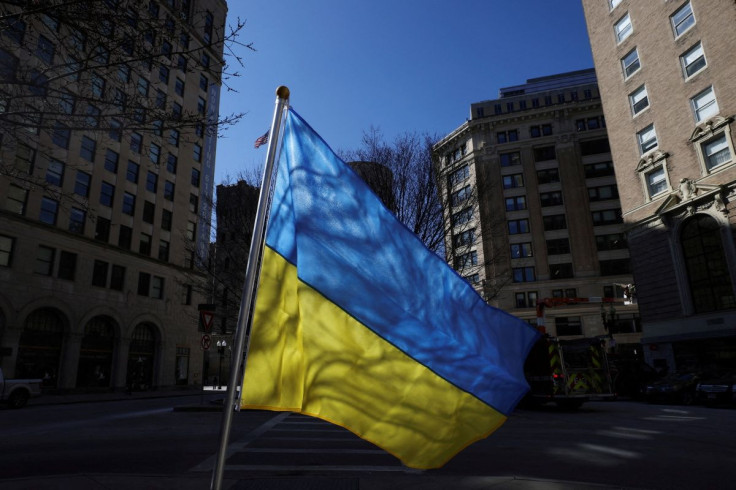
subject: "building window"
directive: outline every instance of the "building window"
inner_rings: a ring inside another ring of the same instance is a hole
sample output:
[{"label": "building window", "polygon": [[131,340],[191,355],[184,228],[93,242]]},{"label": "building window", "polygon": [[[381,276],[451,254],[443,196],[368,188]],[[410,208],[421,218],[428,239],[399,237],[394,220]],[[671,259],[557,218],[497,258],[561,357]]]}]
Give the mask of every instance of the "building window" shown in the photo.
[{"label": "building window", "polygon": [[645,85],[642,85],[632,93],[629,95],[629,99],[632,111],[634,115],[637,115],[649,106],[648,93]]},{"label": "building window", "polygon": [[705,68],[707,64],[702,45],[699,41],[696,45],[680,57],[682,68],[686,79],[691,77]]},{"label": "building window", "polygon": [[157,276],[153,276],[151,283],[151,297],[158,299],[163,299],[164,291],[164,278]]},{"label": "building window", "polygon": [[545,161],[550,160],[555,160],[556,156],[555,146],[546,146],[548,147],[534,148],[534,156],[535,162]]},{"label": "building window", "polygon": [[573,267],[571,263],[564,263],[560,264],[549,264],[550,275],[550,279],[555,280],[560,279],[573,278],[574,276]]},{"label": "building window", "polygon": [[173,216],[171,211],[164,209],[162,210],[161,229],[163,230],[170,231],[172,226],[172,220]]},{"label": "building window", "polygon": [[15,238],[3,235],[0,235],[0,266],[5,267],[10,267],[12,263],[14,248]]},{"label": "building window", "polygon": [[69,230],[74,233],[83,234],[84,232],[86,217],[86,212],[78,208],[72,207],[70,211]]},{"label": "building window", "polygon": [[515,298],[516,308],[532,308],[536,307],[537,303],[537,292],[519,292],[515,294]]},{"label": "building window", "polygon": [[559,214],[561,215],[555,215],[543,216],[543,227],[545,231],[558,230],[567,228],[565,215]]},{"label": "building window", "polygon": [[194,195],[195,194],[190,194],[189,205],[189,211],[196,214],[198,211],[198,196]]},{"label": "building window", "polygon": [[675,12],[670,18],[672,27],[676,38],[680,36],[695,24],[695,19],[690,2],[688,2]]},{"label": "building window", "polygon": [[513,282],[519,283],[526,282],[532,282],[536,281],[535,270],[534,266],[528,266],[526,267],[522,267],[512,268],[512,272]]},{"label": "building window", "polygon": [[596,242],[596,247],[598,251],[607,251],[614,250],[627,249],[628,247],[627,242],[625,236],[621,233],[613,233],[615,234],[597,235],[595,236]]},{"label": "building window", "polygon": [[[471,221],[473,217],[473,210],[470,206],[458,212],[453,214],[451,218],[453,226],[457,226],[465,224]],[[196,196],[192,195],[190,197],[190,204],[191,202],[191,197],[196,198]]]},{"label": "building window", "polygon": [[119,247],[127,250],[131,250],[132,238],[132,228],[121,224],[119,231],[118,242]]},{"label": "building window", "polygon": [[502,153],[499,155],[500,159],[500,163],[502,167],[506,167],[510,166],[519,165],[521,164],[520,157],[520,152],[512,152],[510,153]]},{"label": "building window", "polygon": [[167,263],[169,259],[169,252],[170,246],[168,241],[164,240],[159,240],[158,259]]},{"label": "building window", "polygon": [[202,146],[197,143],[196,142],[193,146],[193,158],[195,162],[201,162],[202,154]]},{"label": "building window", "polygon": [[67,280],[74,280],[75,276],[77,259],[77,254],[65,251],[60,251],[59,260],[59,264],[57,273],[57,277]]},{"label": "building window", "polygon": [[55,47],[52,41],[42,35],[39,35],[37,47],[35,52],[36,56],[47,64],[52,65],[55,52]]},{"label": "building window", "polygon": [[151,279],[151,275],[143,272],[139,272],[138,286],[137,290],[137,294],[141,296],[147,296],[149,295]]},{"label": "building window", "polygon": [[158,176],[156,173],[149,171],[147,172],[146,187],[147,191],[149,191],[153,193],[157,193],[157,188]]},{"label": "building window", "polygon": [[471,186],[466,186],[461,189],[451,194],[451,206],[456,206],[464,202],[470,198],[471,192]]},{"label": "building window", "polygon": [[109,242],[110,231],[111,227],[111,221],[108,219],[100,217],[96,217],[95,239],[106,243]]},{"label": "building window", "polygon": [[575,288],[568,288],[566,289],[552,289],[552,298],[577,298],[577,292]]},{"label": "building window", "polygon": [[138,182],[139,171],[140,165],[130,160],[129,159],[126,174],[126,179],[131,182],[136,183]]},{"label": "building window", "polygon": [[516,244],[510,244],[511,258],[513,259],[529,257],[533,257],[532,247],[531,243],[520,243]]},{"label": "building window", "polygon": [[162,83],[167,84],[168,84],[169,80],[169,69],[166,65],[161,65],[159,69],[159,79]]},{"label": "building window", "polygon": [[159,165],[160,155],[161,151],[161,147],[155,143],[151,143],[149,149],[149,157],[152,163],[157,166]]},{"label": "building window", "polygon": [[51,159],[48,164],[45,180],[49,183],[58,186],[62,186],[65,166],[65,164],[59,160]]},{"label": "building window", "polygon": [[539,185],[560,182],[559,173],[558,168],[551,168],[537,171],[537,180]]},{"label": "building window", "polygon": [[68,149],[70,137],[70,131],[69,127],[60,122],[55,122],[52,137],[52,142],[56,145],[64,149]]},{"label": "building window", "polygon": [[172,182],[167,180],[165,183],[164,192],[164,197],[166,200],[173,201],[174,197],[175,188],[175,184]]},{"label": "building window", "polygon": [[124,287],[125,277],[125,273],[126,269],[122,266],[113,264],[111,268],[110,285],[110,289],[122,291]]},{"label": "building window", "polygon": [[515,211],[527,209],[526,200],[525,196],[517,196],[513,197],[505,198],[506,211]]},{"label": "building window", "polygon": [[151,234],[141,233],[139,243],[139,253],[150,257],[151,251],[152,239]]},{"label": "building window", "polygon": [[174,87],[176,95],[183,96],[184,94],[185,86],[185,82],[179,78],[177,78],[175,82],[175,87]]},{"label": "building window", "polygon": [[550,192],[540,193],[540,207],[547,207],[561,205],[563,204],[563,200],[561,191],[554,191]]},{"label": "building window", "polygon": [[621,62],[624,74],[624,78],[628,78],[641,68],[638,52],[636,47],[633,49],[621,59]]},{"label": "building window", "polygon": [[632,25],[629,14],[627,12],[614,26],[615,35],[618,43],[622,42],[625,39],[630,36],[633,31]]},{"label": "building window", "polygon": [[187,223],[186,234],[186,238],[189,240],[194,241],[194,240],[196,236],[196,223],[190,221],[188,222]]},{"label": "building window", "polygon": [[179,131],[175,129],[171,129],[170,132],[168,140],[170,144],[176,147],[180,146],[179,145],[180,132]]},{"label": "building window", "polygon": [[142,135],[136,132],[132,132],[130,139],[130,149],[132,152],[140,154],[142,149]]},{"label": "building window", "polygon": [[630,274],[631,272],[631,266],[629,258],[620,259],[600,260],[599,263],[601,276],[610,276]]},{"label": "building window", "polygon": [[94,162],[95,155],[96,151],[96,142],[87,136],[83,136],[81,141],[80,152],[80,156],[86,160],[90,162]]},{"label": "building window", "polygon": [[453,243],[456,248],[466,246],[472,245],[475,239],[475,232],[474,228],[469,230],[465,230],[460,233],[453,236]]},{"label": "building window", "polygon": [[702,144],[702,150],[703,156],[707,170],[710,171],[732,160],[732,156],[730,147],[728,143],[726,133],[722,133],[718,136]]},{"label": "building window", "polygon": [[557,239],[546,240],[547,255],[561,255],[570,253],[570,246],[568,238],[561,238]]},{"label": "building window", "polygon": [[722,310],[736,307],[736,303],[723,246],[720,227],[714,218],[706,215],[698,214],[688,220],[683,226],[680,238],[692,299],[693,307],[696,313]]},{"label": "building window", "polygon": [[503,188],[506,189],[522,187],[524,186],[523,175],[521,174],[514,174],[512,175],[507,175],[503,176]]},{"label": "building window", "polygon": [[200,185],[200,176],[201,174],[199,170],[195,168],[192,168],[191,175],[191,185],[198,188]]},{"label": "building window", "polygon": [[200,89],[206,92],[208,90],[209,82],[206,76],[202,74],[200,74],[200,81],[199,83]]},{"label": "building window", "polygon": [[555,327],[557,332],[557,336],[567,336],[582,335],[582,323],[580,317],[555,317]]},{"label": "building window", "polygon": [[617,189],[617,185],[611,184],[612,185],[601,186],[588,188],[589,201],[593,202],[598,201],[616,199],[620,198]]},{"label": "building window", "polygon": [[47,276],[51,276],[52,275],[55,256],[55,250],[56,249],[40,245],[38,248],[37,254],[34,266],[34,273]]},{"label": "building window", "polygon": [[648,152],[658,147],[658,142],[654,124],[651,124],[645,128],[637,133],[637,136],[640,154],[643,155]]},{"label": "building window", "polygon": [[114,196],[114,192],[115,188],[112,184],[103,181],[101,185],[100,197],[99,202],[103,205],[108,207],[112,207]]},{"label": "building window", "polygon": [[167,160],[167,171],[172,174],[176,174],[177,170],[177,168],[178,160],[176,156],[170,153],[168,153]]},{"label": "building window", "polygon": [[28,191],[21,187],[10,183],[8,190],[7,198],[5,208],[9,211],[21,215],[25,215],[27,201]]},{"label": "building window", "polygon": [[611,209],[599,211],[595,211],[591,213],[594,226],[597,226],[613,224],[618,224],[623,222],[621,208]]},{"label": "building window", "polygon": [[465,165],[457,170],[453,172],[449,175],[449,183],[450,187],[453,187],[461,182],[466,181],[469,177],[469,165]]},{"label": "building window", "polygon": [[130,193],[126,192],[123,195],[122,213],[133,216],[135,212],[135,204],[136,196]]},{"label": "building window", "polygon": [[144,201],[144,205],[143,209],[142,220],[147,223],[153,224],[155,215],[155,204],[149,201]]},{"label": "building window", "polygon": [[661,165],[645,173],[644,176],[646,183],[647,191],[650,199],[668,190],[669,186],[667,182],[666,173],[664,167]]},{"label": "building window", "polygon": [[476,251],[472,251],[455,257],[455,269],[461,271],[467,267],[476,266],[478,265],[478,259]]},{"label": "building window", "polygon": [[529,226],[528,219],[519,219],[515,220],[508,220],[508,231],[510,235],[518,234],[529,233]]},{"label": "building window", "polygon": [[585,179],[605,176],[609,176],[614,175],[614,169],[613,165],[611,161],[604,162],[600,162],[591,164],[584,165]]},{"label": "building window", "polygon": [[714,91],[712,85],[691,99],[691,104],[694,114],[696,122],[702,122],[719,113],[719,110]]},{"label": "building window", "polygon": [[122,123],[119,121],[114,119],[110,119],[110,126],[109,130],[108,135],[112,140],[119,142],[122,140]]},{"label": "building window", "polygon": [[51,225],[55,225],[56,223],[58,212],[59,202],[56,200],[44,197],[42,199],[39,220],[44,223]]}]

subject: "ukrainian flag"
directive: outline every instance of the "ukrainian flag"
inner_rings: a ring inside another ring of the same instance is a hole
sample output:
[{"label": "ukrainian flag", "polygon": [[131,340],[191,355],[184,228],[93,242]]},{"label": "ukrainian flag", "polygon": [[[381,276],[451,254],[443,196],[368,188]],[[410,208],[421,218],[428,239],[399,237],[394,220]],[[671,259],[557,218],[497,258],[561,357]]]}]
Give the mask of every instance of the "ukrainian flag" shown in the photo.
[{"label": "ukrainian flag", "polygon": [[314,416],[344,427],[398,457],[406,466],[423,469],[439,467],[468,445],[495,432],[528,389],[523,374],[523,363],[538,332],[523,321],[485,304],[478,294],[435,254],[431,252],[383,206],[378,198],[301,117],[290,109],[285,118],[283,141],[270,213],[240,407],[295,412]]}]

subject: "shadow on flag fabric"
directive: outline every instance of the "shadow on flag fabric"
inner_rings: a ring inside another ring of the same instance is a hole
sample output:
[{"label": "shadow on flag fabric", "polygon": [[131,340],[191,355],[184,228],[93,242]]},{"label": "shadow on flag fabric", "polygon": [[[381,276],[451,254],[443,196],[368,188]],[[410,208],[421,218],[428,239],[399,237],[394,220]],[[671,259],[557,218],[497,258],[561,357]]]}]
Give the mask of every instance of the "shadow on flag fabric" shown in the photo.
[{"label": "shadow on flag fabric", "polygon": [[304,120],[291,109],[286,116],[283,139],[267,232],[244,378],[241,407],[296,412],[320,418],[346,428],[399,458],[406,466],[422,469],[439,467],[472,442],[487,437],[501,425],[528,389],[523,373],[523,363],[538,334],[530,325],[485,303],[473,288],[394,217],[360,178],[341,160]]}]

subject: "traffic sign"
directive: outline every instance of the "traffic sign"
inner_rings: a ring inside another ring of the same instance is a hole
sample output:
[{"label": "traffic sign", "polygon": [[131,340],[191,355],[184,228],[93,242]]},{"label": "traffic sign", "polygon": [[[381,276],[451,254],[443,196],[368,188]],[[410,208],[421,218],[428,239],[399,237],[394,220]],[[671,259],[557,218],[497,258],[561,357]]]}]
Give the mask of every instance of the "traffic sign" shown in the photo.
[{"label": "traffic sign", "polygon": [[201,346],[203,350],[208,350],[210,347],[211,343],[211,339],[210,335],[206,334],[205,333],[202,337],[201,342]]},{"label": "traffic sign", "polygon": [[200,313],[202,323],[205,332],[209,333],[212,327],[214,316],[214,311],[206,311],[202,310]]}]

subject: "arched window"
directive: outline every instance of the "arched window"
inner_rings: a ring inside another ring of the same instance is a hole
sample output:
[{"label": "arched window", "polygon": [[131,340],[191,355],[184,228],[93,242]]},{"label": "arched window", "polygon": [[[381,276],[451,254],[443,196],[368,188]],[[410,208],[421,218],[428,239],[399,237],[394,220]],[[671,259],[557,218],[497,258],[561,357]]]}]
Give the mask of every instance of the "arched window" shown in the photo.
[{"label": "arched window", "polygon": [[129,351],[128,366],[128,385],[130,390],[145,390],[151,387],[153,383],[153,370],[155,365],[156,339],[156,331],[155,326],[149,323],[142,323],[137,325],[133,332]]},{"label": "arched window", "polygon": [[44,386],[51,387],[57,386],[60,361],[65,325],[65,319],[58,310],[51,308],[40,308],[28,315],[20,338],[15,376],[19,378],[42,378]]},{"label": "arched window", "polygon": [[736,301],[722,243],[720,228],[715,219],[706,215],[696,215],[688,220],[683,226],[681,233],[681,243],[686,266],[694,311],[700,313],[727,309],[736,307]]},{"label": "arched window", "polygon": [[86,324],[81,346],[77,378],[77,387],[110,387],[115,332],[115,322],[108,316],[98,316],[93,318]]}]

